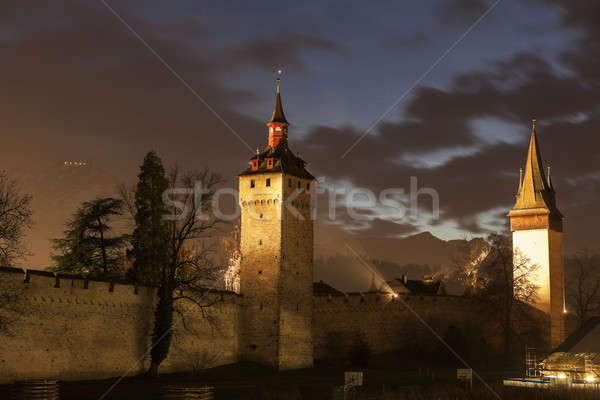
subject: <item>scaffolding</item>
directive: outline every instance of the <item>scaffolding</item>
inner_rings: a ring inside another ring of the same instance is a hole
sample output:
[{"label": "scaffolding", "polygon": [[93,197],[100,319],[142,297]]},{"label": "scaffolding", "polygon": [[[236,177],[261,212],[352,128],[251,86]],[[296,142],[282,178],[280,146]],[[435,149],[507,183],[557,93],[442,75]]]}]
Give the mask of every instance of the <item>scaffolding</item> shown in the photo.
[{"label": "scaffolding", "polygon": [[539,377],[541,376],[537,360],[536,348],[532,347],[526,346],[525,351],[526,349],[525,358],[525,376],[528,378]]}]

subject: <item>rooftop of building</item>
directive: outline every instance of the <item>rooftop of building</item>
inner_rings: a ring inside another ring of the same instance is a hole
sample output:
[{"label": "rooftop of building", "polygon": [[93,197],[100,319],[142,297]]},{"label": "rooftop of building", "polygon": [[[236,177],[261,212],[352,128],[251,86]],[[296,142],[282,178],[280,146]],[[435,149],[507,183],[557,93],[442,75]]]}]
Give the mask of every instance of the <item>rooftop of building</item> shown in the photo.
[{"label": "rooftop of building", "polygon": [[[285,142],[281,141],[276,147],[268,146],[261,152],[252,157],[249,161],[258,160],[258,166],[254,170],[251,164],[238,175],[242,176],[269,173],[283,173],[305,179],[313,180],[314,176],[309,173],[305,168],[306,162],[298,156],[293,154]],[[269,167],[268,159],[273,159],[273,164]]]},{"label": "rooftop of building", "polygon": [[586,372],[586,363],[595,366],[600,366],[600,317],[595,317],[590,319],[581,327],[574,332],[545,359],[540,363],[542,370],[553,371]]},{"label": "rooftop of building", "polygon": [[442,281],[433,279],[413,280],[407,279],[404,277],[391,280],[387,282],[392,288],[400,285],[407,289],[411,294],[426,295],[435,295],[446,294],[444,286]]}]

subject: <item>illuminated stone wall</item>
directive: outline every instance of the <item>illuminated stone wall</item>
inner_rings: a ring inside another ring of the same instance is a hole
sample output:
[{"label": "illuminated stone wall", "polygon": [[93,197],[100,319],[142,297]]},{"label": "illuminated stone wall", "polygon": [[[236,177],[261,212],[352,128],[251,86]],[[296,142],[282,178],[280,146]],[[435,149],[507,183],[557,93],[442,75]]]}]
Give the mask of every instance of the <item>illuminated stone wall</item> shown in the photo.
[{"label": "illuminated stone wall", "polygon": [[[215,292],[210,299],[215,304],[205,311],[216,323],[211,325],[196,306],[184,303],[182,311],[188,326],[185,330],[177,316],[171,352],[161,367],[162,372],[190,371],[195,369],[235,363],[248,357],[248,350],[241,345],[258,338],[273,347],[272,339],[285,345],[276,349],[284,367],[291,368],[313,363],[313,345],[315,359],[327,359],[340,355],[331,353],[331,339],[335,339],[337,348],[349,348],[357,335],[361,335],[376,354],[405,348],[417,339],[432,350],[440,342],[430,334],[424,321],[442,336],[451,325],[467,332],[477,328],[491,347],[498,348],[502,340],[497,324],[484,304],[461,296],[426,296],[404,295],[396,300],[389,294],[357,294],[329,296],[317,295],[309,297],[313,307],[306,307],[305,297],[283,296],[274,313],[276,320],[256,319],[262,324],[277,322],[277,330],[267,330],[274,337],[250,336],[241,326],[243,319],[263,315],[250,300],[247,310],[243,303],[246,299],[230,292]],[[85,281],[77,279],[58,279],[44,272],[31,271],[27,283],[23,272],[0,268],[0,283],[18,289],[19,303],[23,312],[12,328],[13,336],[0,335],[0,383],[29,378],[54,378],[63,380],[96,379],[144,373],[149,365],[148,353],[156,292],[154,288],[136,287],[105,282],[89,281],[86,289]],[[543,319],[526,318],[522,331],[530,331],[546,323]],[[282,269],[292,271],[286,279],[292,279],[303,267],[282,262]],[[297,289],[287,282],[280,282],[290,290],[306,290],[299,283]],[[257,324],[256,329],[269,328]],[[420,317],[415,317],[408,307]]]},{"label": "illuminated stone wall", "polygon": [[527,256],[532,264],[536,264],[540,267],[528,278],[538,286],[536,299],[531,304],[550,316],[550,326],[551,346],[555,348],[566,339],[564,289],[562,242],[562,233],[553,229],[542,229],[514,230],[513,235],[513,248]]},{"label": "illuminated stone wall", "polygon": [[532,229],[528,230],[518,230],[513,232],[513,246],[515,252],[520,251],[522,254],[527,256],[532,264],[536,264],[540,267],[530,275],[530,280],[538,286],[537,295],[537,299],[532,304],[537,308],[546,313],[550,314],[550,262],[548,229]]},{"label": "illuminated stone wall", "polygon": [[[390,294],[352,294],[348,295],[314,295],[313,329],[315,359],[329,359],[339,357],[336,351],[349,351],[358,335],[365,339],[374,354],[408,348],[418,343],[430,351],[440,346],[440,342],[426,326],[430,327],[442,337],[450,326],[460,329],[466,337],[472,340],[485,340],[490,352],[500,350],[503,344],[503,339],[497,318],[494,318],[485,302],[461,296],[431,296],[403,295],[395,300]],[[547,337],[548,332],[544,330],[540,331],[538,326],[547,325],[548,320],[545,314],[533,308],[528,307],[526,317],[515,317],[513,324],[522,343],[535,343],[542,352],[545,344],[537,339],[537,333]]]},{"label": "illuminated stone wall", "polygon": [[[0,382],[9,382],[17,379],[38,378],[54,378],[68,380],[108,378],[124,374],[133,375],[145,372],[149,365],[148,352],[156,293],[155,288],[141,287],[135,290],[135,286],[89,281],[86,288],[85,281],[78,279],[57,279],[49,274],[38,271],[30,271],[28,282],[24,282],[25,275],[17,270],[0,269],[0,290],[10,290],[19,296],[19,310],[23,313],[11,328],[12,336],[0,333]],[[180,318],[176,316],[174,340],[168,357],[161,367],[161,372],[188,371],[198,367],[214,366],[233,363],[239,361],[239,329],[240,297],[233,293],[221,292],[212,294],[210,302],[215,304],[206,311],[216,323],[210,325],[197,307],[185,303],[177,302],[183,311],[188,329],[183,328]]]},{"label": "illuminated stone wall", "polygon": [[[280,369],[288,369],[312,366],[312,340],[311,336],[312,300],[313,228],[309,213],[311,181],[277,173],[268,173],[240,177],[241,235],[241,255],[240,292],[244,298],[244,311],[242,315],[242,357],[246,360],[259,362]],[[283,203],[289,199],[292,206],[300,215],[293,214]],[[293,194],[299,184],[302,191],[297,195]],[[270,185],[265,184],[270,178]]]}]

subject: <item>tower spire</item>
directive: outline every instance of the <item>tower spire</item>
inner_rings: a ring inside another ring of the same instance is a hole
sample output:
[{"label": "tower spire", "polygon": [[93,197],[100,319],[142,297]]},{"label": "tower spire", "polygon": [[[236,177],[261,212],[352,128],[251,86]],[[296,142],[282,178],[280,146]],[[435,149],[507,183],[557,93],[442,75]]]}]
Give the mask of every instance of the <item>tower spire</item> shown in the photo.
[{"label": "tower spire", "polygon": [[286,119],[283,109],[280,92],[280,78],[282,71],[278,69],[278,76],[276,80],[276,98],[274,110],[271,118],[269,123],[280,123],[284,124],[289,125],[288,121]]},{"label": "tower spire", "polygon": [[547,179],[544,169],[536,132],[535,119],[533,119],[528,153],[524,173],[520,179],[519,189],[515,205],[511,211],[511,215],[521,214],[527,210],[536,210],[554,214],[561,216],[560,212],[556,209],[555,204],[554,193],[550,183],[549,176]]},{"label": "tower spire", "polygon": [[562,215],[556,205],[556,194],[552,186],[549,167],[546,178],[536,132],[536,120],[533,119],[525,168],[514,206],[508,213],[515,261],[515,267],[524,260],[531,266],[537,266],[523,280],[537,287],[535,299],[525,301],[550,316],[545,329],[549,334],[549,342],[552,348],[556,348],[564,339],[564,290],[562,246]]},{"label": "tower spire", "polygon": [[269,146],[273,147],[277,147],[280,142],[287,145],[287,128],[289,125],[284,113],[281,99],[280,88],[280,78],[283,70],[277,70],[278,75],[276,79],[276,95],[274,111],[267,125],[269,130],[268,141]]}]

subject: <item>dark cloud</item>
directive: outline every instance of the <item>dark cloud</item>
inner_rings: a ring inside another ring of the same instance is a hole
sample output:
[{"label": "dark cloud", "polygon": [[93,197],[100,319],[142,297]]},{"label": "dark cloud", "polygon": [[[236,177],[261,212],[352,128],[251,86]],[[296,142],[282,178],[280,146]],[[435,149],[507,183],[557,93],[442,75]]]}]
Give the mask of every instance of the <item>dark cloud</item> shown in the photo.
[{"label": "dark cloud", "polygon": [[309,70],[308,63],[302,59],[302,55],[308,51],[320,51],[340,55],[344,53],[343,46],[329,40],[305,35],[295,34],[287,34],[274,38],[267,38],[239,45],[226,50],[228,59],[241,60],[271,70],[274,62],[273,58],[275,54],[277,58],[277,65],[283,66],[301,72]]},{"label": "dark cloud", "polygon": [[[115,183],[133,180],[145,151],[156,148],[167,164],[176,162],[187,167],[211,166],[236,186],[235,176],[245,165],[250,151],[99,3],[26,1],[0,4],[0,23],[15,32],[0,38],[2,89],[0,104],[3,143],[0,152],[4,168],[20,177],[26,189],[34,194],[36,226],[31,236],[35,265],[47,262],[48,239],[60,235],[65,220],[80,202],[100,194],[112,194]],[[600,196],[598,157],[600,116],[597,97],[600,75],[600,6],[547,0],[542,3],[562,10],[563,27],[580,30],[580,38],[559,56],[560,67],[537,53],[522,53],[455,77],[447,89],[419,87],[408,100],[401,120],[382,123],[341,160],[341,155],[363,132],[355,127],[315,127],[301,139],[291,131],[291,147],[305,157],[313,174],[378,190],[391,187],[409,188],[410,176],[418,176],[420,187],[436,188],[441,198],[442,220],[429,222],[437,226],[450,222],[471,232],[484,233],[489,226],[481,223],[480,215],[511,206],[527,145],[525,135],[520,142],[485,142],[473,126],[474,119],[491,118],[526,127],[534,115],[540,120],[538,130],[544,159],[552,164],[559,205],[566,216],[567,246],[592,246],[600,216],[596,211]],[[342,56],[346,50],[330,40],[293,33],[233,46],[217,47],[212,41],[210,29],[199,19],[189,19],[183,23],[156,24],[135,17],[127,8],[121,11],[125,18],[251,147],[264,143],[264,122],[237,111],[262,99],[252,92],[222,84],[227,77],[251,66],[272,70],[274,53],[278,63],[302,72],[311,70],[306,56],[315,51]],[[354,232],[385,237],[409,234],[423,228],[408,221],[391,221],[371,212],[372,221]],[[486,2],[456,1],[446,15],[458,12],[470,21],[477,18]],[[435,157],[438,152],[465,150],[433,167],[411,163],[406,156]],[[68,159],[88,161],[88,170],[67,171],[60,163]],[[339,211],[339,226],[348,228],[348,215]],[[502,223],[502,211],[491,216]],[[425,212],[431,203],[423,202]]]},{"label": "dark cloud", "polygon": [[[568,74],[536,53],[520,53],[508,59],[495,61],[484,68],[457,75],[448,90],[420,87],[405,106],[405,112],[401,121],[381,123],[375,133],[368,135],[343,159],[332,159],[332,155],[342,153],[362,132],[350,129],[314,128],[306,140],[312,147],[322,149],[319,153],[311,153],[311,161],[320,174],[351,181],[358,186],[366,186],[377,190],[398,186],[407,188],[410,176],[417,176],[421,187],[434,187],[440,196],[443,219],[431,225],[452,221],[466,231],[477,233],[506,229],[508,221],[503,214],[512,206],[518,178],[518,170],[524,164],[527,147],[526,136],[516,143],[499,142],[487,143],[473,129],[472,121],[481,118],[491,118],[523,126],[525,131],[532,117],[539,118],[538,131],[544,160],[554,167],[552,172],[560,206],[567,218],[567,249],[572,250],[580,246],[594,246],[595,228],[600,221],[594,205],[600,201],[598,159],[600,115],[597,98],[599,88],[600,68],[596,67],[600,54],[600,13],[571,3],[546,2],[561,7],[565,26],[579,29],[582,35],[577,42],[559,57],[569,68]],[[425,167],[398,162],[402,157],[470,147],[472,152],[454,157],[437,167]],[[479,8],[469,2],[459,2],[474,14]],[[388,235],[390,231],[374,224],[372,228]]]},{"label": "dark cloud", "polygon": [[492,1],[480,0],[452,0],[450,1],[442,1],[443,4],[439,12],[439,20],[442,25],[459,26],[467,26],[471,24],[485,12],[492,5]]},{"label": "dark cloud", "polygon": [[[98,195],[114,195],[117,183],[133,181],[145,152],[156,149],[167,164],[177,163],[187,168],[211,167],[227,179],[227,185],[238,186],[235,177],[252,153],[206,106],[191,93],[100,3],[69,2],[3,2],[0,6],[0,25],[19,27],[16,34],[0,40],[0,50],[4,56],[0,68],[3,84],[0,106],[3,140],[0,152],[2,167],[21,179],[24,189],[33,194],[36,225],[29,238],[34,255],[31,262],[35,265],[46,265],[49,239],[60,235],[65,221],[80,203]],[[209,31],[200,20],[186,19],[183,24],[156,24],[137,18],[126,8],[117,10],[144,39],[236,132],[243,140],[253,146],[264,141],[264,123],[235,110],[258,100],[254,93],[229,87],[221,83],[228,74],[258,63],[265,52],[280,51],[278,61],[306,71],[300,55],[311,50],[341,52],[334,43],[316,38],[290,35],[277,40],[251,43],[242,50],[224,50],[214,45]],[[66,170],[64,160],[86,161],[89,165],[76,171]]]},{"label": "dark cloud", "polygon": [[407,50],[413,50],[421,48],[431,43],[433,38],[428,34],[424,32],[414,32],[407,35],[396,37],[387,41],[387,45],[392,48],[396,49]]}]

